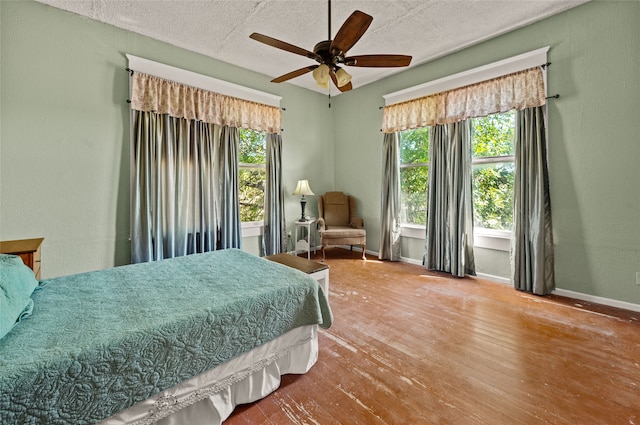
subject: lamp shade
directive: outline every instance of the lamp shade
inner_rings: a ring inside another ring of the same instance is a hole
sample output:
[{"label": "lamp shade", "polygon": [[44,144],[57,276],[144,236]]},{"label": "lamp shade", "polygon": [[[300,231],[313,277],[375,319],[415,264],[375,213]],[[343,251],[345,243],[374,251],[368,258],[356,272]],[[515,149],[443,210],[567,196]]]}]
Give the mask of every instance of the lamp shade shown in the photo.
[{"label": "lamp shade", "polygon": [[336,79],[338,87],[342,87],[347,84],[351,81],[352,77],[349,73],[342,68],[339,68],[336,73]]},{"label": "lamp shade", "polygon": [[292,195],[314,195],[309,185],[308,180],[299,180],[295,189]]},{"label": "lamp shade", "polygon": [[312,72],[313,77],[319,87],[328,88],[329,84],[329,78],[330,68],[326,64],[322,64]]}]

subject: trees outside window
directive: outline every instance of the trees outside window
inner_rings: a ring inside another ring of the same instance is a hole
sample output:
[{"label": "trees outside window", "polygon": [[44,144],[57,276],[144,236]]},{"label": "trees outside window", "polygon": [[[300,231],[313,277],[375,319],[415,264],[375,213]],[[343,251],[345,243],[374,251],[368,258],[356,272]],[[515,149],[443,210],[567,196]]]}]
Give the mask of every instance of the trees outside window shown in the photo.
[{"label": "trees outside window", "polygon": [[264,198],[266,174],[266,133],[262,132],[258,132],[250,129],[239,129],[239,191],[240,217],[242,222],[255,222],[262,221],[264,216]]},{"label": "trees outside window", "polygon": [[474,207],[474,226],[480,228],[511,231],[513,221],[513,200],[515,169],[514,146],[515,122],[515,111],[505,112],[472,119],[473,134],[472,141],[473,195]]},{"label": "trees outside window", "polygon": [[[513,198],[515,163],[514,153],[515,111],[472,119],[472,153],[474,224],[476,228],[511,231],[513,218]],[[401,208],[401,223],[405,225],[426,225],[429,150],[429,127],[400,132],[400,154]]]},{"label": "trees outside window", "polygon": [[429,151],[429,127],[424,127],[400,132],[400,174],[401,196],[401,224],[426,225],[427,201],[427,194]]}]

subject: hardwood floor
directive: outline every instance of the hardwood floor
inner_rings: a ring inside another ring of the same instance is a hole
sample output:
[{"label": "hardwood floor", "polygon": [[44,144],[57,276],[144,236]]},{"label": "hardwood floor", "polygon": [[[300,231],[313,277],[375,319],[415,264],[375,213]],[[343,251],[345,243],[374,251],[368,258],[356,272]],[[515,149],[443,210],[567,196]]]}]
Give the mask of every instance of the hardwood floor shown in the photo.
[{"label": "hardwood floor", "polygon": [[370,256],[367,262],[359,260],[359,252],[334,248],[327,251],[326,263],[330,266],[330,299],[335,325],[319,334],[319,361],[306,375],[284,375],[281,387],[265,399],[238,408],[225,424],[456,424],[509,424],[609,424],[640,425],[640,313],[588,305],[559,297],[540,297],[518,292],[508,286],[473,278],[458,279],[427,271],[423,267],[401,263],[382,262]]}]

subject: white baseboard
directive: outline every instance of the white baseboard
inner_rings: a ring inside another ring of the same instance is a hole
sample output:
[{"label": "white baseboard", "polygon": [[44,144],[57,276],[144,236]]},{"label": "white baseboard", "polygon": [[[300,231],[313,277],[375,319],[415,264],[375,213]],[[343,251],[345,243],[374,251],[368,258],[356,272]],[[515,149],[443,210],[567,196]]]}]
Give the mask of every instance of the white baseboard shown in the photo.
[{"label": "white baseboard", "polygon": [[555,289],[552,293],[556,295],[570,298],[594,303],[622,309],[640,312],[640,305],[632,303],[586,294],[568,290],[560,289]]},{"label": "white baseboard", "polygon": [[[640,305],[623,301],[616,300],[608,298],[596,296],[558,288],[552,292],[553,294],[579,300],[632,311],[640,312]],[[477,273],[477,277],[503,284],[511,285],[511,279],[483,273]],[[416,265],[422,265],[421,261],[405,257],[401,257],[400,261]]]},{"label": "white baseboard", "polygon": [[[632,311],[640,312],[640,305],[623,301],[616,300],[562,289],[555,289],[552,293],[556,295],[589,302]],[[493,275],[481,273],[477,273],[477,277],[484,279],[493,281],[498,283],[510,285],[511,283],[511,279]],[[411,264],[422,266],[422,261],[406,257],[401,257],[400,261]],[[378,256],[378,252],[367,250],[366,253],[372,255]],[[361,247],[354,246],[354,250],[361,250]],[[348,245],[343,247],[344,248],[349,249]]]},{"label": "white baseboard", "polygon": [[509,278],[505,278],[500,276],[498,276],[482,273],[476,273],[476,276],[479,278],[492,281],[495,282],[508,285],[511,285],[511,281]]},{"label": "white baseboard", "polygon": [[401,262],[410,263],[408,264],[418,265],[422,266],[423,265],[421,260],[417,260],[412,258],[405,257],[401,257],[400,260]]}]

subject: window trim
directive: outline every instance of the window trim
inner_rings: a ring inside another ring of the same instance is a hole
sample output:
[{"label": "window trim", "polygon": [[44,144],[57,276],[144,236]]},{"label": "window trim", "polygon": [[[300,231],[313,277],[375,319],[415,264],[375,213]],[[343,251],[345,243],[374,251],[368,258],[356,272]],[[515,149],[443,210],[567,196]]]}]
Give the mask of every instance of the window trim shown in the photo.
[{"label": "window trim", "polygon": [[239,168],[243,168],[244,169],[248,168],[257,169],[265,169],[266,171],[266,164],[252,163],[247,163],[239,162],[238,165]]},{"label": "window trim", "polygon": [[515,155],[505,155],[501,156],[481,157],[476,158],[472,158],[472,165],[479,164],[487,164],[512,162],[515,163]]},{"label": "window trim", "polygon": [[[382,96],[386,106],[411,100],[454,89],[499,77],[516,72],[542,65],[547,63],[547,56],[550,46],[546,46],[538,49],[472,69],[461,72],[388,94]],[[547,81],[546,68],[543,68],[543,75],[545,90],[547,89]]]},{"label": "window trim", "polygon": [[264,225],[263,221],[253,221],[251,222],[241,222],[241,234],[242,238],[251,237],[262,236],[264,232]]},{"label": "window trim", "polygon": [[[482,248],[508,252],[510,251],[512,233],[511,231],[480,228],[475,227],[474,230],[474,248]],[[414,239],[425,240],[426,236],[426,226],[411,224],[403,224],[400,226],[401,230],[401,237]]]},{"label": "window trim", "polygon": [[153,75],[167,80],[174,81],[202,89],[222,94],[227,96],[234,97],[279,108],[283,96],[279,96],[208,76],[140,57],[130,54],[125,54],[128,60],[129,67],[143,73]]},{"label": "window trim", "polygon": [[512,231],[500,230],[474,227],[474,247],[490,249],[509,252],[511,245]]}]

